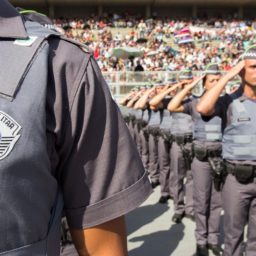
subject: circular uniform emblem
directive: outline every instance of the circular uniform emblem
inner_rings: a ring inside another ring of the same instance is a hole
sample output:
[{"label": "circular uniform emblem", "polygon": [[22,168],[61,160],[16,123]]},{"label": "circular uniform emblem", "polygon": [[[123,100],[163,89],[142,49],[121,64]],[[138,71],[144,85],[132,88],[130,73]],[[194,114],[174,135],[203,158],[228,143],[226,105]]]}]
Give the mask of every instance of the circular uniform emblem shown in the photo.
[{"label": "circular uniform emblem", "polygon": [[0,111],[0,160],[1,160],[8,156],[14,147],[16,143],[20,137],[19,133],[22,127],[12,118],[7,114],[4,112]]}]

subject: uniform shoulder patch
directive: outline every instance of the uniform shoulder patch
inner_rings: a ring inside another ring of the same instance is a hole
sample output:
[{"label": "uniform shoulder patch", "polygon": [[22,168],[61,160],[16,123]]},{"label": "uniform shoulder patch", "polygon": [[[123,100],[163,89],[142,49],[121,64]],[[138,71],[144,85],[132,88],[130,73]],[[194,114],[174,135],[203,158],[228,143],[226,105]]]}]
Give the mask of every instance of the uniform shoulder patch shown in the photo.
[{"label": "uniform shoulder patch", "polygon": [[30,36],[29,38],[25,39],[18,39],[14,41],[15,46],[16,45],[29,47],[30,46],[35,42],[38,37],[34,36]]},{"label": "uniform shoulder patch", "polygon": [[4,112],[0,111],[0,160],[1,160],[8,156],[14,147],[21,135],[19,134],[22,127],[12,118],[7,114]]}]

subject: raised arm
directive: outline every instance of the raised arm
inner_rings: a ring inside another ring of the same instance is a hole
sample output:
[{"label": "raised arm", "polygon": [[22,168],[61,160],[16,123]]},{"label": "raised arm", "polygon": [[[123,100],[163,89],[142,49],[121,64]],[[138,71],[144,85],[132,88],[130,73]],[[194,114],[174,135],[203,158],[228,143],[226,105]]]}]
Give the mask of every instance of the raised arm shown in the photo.
[{"label": "raised arm", "polygon": [[134,107],[135,102],[139,100],[141,95],[141,92],[137,92],[139,93],[136,93],[132,99],[127,103],[127,107],[130,108]]},{"label": "raised arm", "polygon": [[154,87],[150,89],[143,94],[143,95],[138,101],[135,105],[134,108],[137,109],[143,109],[145,108],[147,104],[149,99],[150,99],[150,95],[155,91],[155,88]]},{"label": "raised arm", "polygon": [[177,83],[170,87],[166,87],[162,92],[152,98],[149,103],[151,107],[157,108],[162,101],[168,94],[176,89],[182,85],[182,83]]},{"label": "raised arm", "polygon": [[134,93],[135,92],[131,92],[126,95],[125,96],[125,97],[120,100],[119,103],[120,105],[125,106],[127,103],[131,98]]},{"label": "raised arm", "polygon": [[197,105],[196,110],[200,113],[204,115],[211,115],[214,113],[215,109],[215,105],[217,101],[223,90],[229,81],[231,80],[237,75],[241,72],[244,67],[244,61],[240,61],[236,66],[232,68],[229,72],[220,79],[218,83],[204,94]]},{"label": "raised arm", "polygon": [[185,88],[175,95],[171,101],[169,103],[167,107],[169,111],[174,112],[182,112],[184,111],[184,107],[182,104],[182,103],[184,99],[198,83],[198,82],[202,80],[203,76],[200,77],[196,79],[191,83],[185,86]]}]

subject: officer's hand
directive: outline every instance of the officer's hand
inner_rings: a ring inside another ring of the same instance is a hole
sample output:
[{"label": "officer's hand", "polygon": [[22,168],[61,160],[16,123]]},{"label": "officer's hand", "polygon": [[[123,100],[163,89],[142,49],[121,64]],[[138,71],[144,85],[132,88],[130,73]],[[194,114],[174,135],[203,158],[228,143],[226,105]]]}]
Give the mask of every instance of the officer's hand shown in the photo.
[{"label": "officer's hand", "polygon": [[190,90],[192,90],[205,76],[206,75],[201,75],[203,76],[197,77],[195,78],[192,83],[189,84],[185,87],[188,88]]},{"label": "officer's hand", "polygon": [[156,91],[156,87],[154,85],[150,90],[150,92],[155,92]]},{"label": "officer's hand", "polygon": [[168,84],[163,88],[167,90],[172,87],[172,84]]},{"label": "officer's hand", "polygon": [[155,89],[154,87],[151,88],[146,90],[145,94],[148,95],[152,93]]},{"label": "officer's hand", "polygon": [[185,85],[191,83],[191,80],[183,80],[179,83],[181,83],[181,85]]},{"label": "officer's hand", "polygon": [[231,80],[237,75],[242,75],[242,72],[244,68],[245,64],[244,60],[242,60],[227,73],[226,76],[229,79],[227,80]]},{"label": "officer's hand", "polygon": [[165,85],[163,89],[164,90],[168,90],[166,89],[170,88],[171,84],[169,84],[169,83]]},{"label": "officer's hand", "polygon": [[155,91],[151,91],[149,95],[148,96],[149,99],[154,98],[152,97],[156,96],[156,92]]}]

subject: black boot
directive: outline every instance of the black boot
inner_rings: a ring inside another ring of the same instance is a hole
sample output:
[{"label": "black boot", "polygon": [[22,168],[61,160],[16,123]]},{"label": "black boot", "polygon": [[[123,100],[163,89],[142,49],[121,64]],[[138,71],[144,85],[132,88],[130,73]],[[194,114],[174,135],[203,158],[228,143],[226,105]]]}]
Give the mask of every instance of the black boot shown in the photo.
[{"label": "black boot", "polygon": [[179,214],[175,213],[172,218],[172,221],[177,224],[181,223],[184,216],[184,214]]},{"label": "black boot", "polygon": [[153,189],[157,187],[159,184],[160,186],[160,182],[158,181],[153,181],[155,182],[151,182],[151,185]]},{"label": "black boot", "polygon": [[219,256],[221,256],[223,252],[222,248],[218,245],[210,244],[208,244],[208,249],[210,249],[214,255]]},{"label": "black boot", "polygon": [[185,217],[189,219],[194,222],[195,220],[195,216],[192,214],[185,214]]},{"label": "black boot", "polygon": [[207,245],[197,245],[196,254],[196,256],[209,256],[209,254],[208,250]]},{"label": "black boot", "polygon": [[164,204],[168,202],[168,201],[171,197],[169,195],[167,196],[161,196],[158,202]]}]

